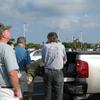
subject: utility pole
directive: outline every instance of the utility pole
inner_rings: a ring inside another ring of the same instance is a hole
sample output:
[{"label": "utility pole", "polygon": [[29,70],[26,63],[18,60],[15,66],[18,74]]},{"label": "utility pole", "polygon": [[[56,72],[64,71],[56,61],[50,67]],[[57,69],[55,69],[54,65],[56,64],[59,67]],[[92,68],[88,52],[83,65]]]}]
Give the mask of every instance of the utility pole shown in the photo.
[{"label": "utility pole", "polygon": [[72,35],[72,42],[74,42],[75,38],[76,37]]},{"label": "utility pole", "polygon": [[26,24],[23,24],[23,36],[26,37]]},{"label": "utility pole", "polygon": [[82,41],[83,43],[82,31],[80,32],[81,36],[81,50],[82,48]]},{"label": "utility pole", "polygon": [[60,30],[58,30],[57,33],[59,41],[60,41]]}]

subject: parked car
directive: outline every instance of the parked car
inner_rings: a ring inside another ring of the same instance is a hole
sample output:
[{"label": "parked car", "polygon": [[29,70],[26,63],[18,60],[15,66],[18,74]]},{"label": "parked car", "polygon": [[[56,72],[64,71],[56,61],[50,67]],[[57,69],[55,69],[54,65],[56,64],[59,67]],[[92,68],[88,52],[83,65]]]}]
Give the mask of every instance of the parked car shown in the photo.
[{"label": "parked car", "polygon": [[41,49],[37,49],[39,50],[35,50],[31,52],[30,53],[30,57],[32,61],[36,61],[42,58],[42,53]]},{"label": "parked car", "polygon": [[37,49],[39,50],[30,51],[30,55],[31,61],[32,61],[31,66],[27,71],[27,75],[28,83],[31,83],[32,81],[32,79],[33,81],[35,77],[38,76],[42,76],[42,67],[41,69],[42,63],[42,53],[41,49]]}]

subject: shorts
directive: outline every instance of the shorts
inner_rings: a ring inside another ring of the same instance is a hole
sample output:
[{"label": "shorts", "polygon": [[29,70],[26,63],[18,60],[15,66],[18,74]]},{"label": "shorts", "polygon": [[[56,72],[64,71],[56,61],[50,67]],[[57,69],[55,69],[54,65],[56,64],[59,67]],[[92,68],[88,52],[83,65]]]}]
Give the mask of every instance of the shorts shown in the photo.
[{"label": "shorts", "polygon": [[20,76],[20,81],[21,89],[22,93],[28,91],[29,91],[27,81],[27,75],[25,71],[20,71],[21,77]]}]

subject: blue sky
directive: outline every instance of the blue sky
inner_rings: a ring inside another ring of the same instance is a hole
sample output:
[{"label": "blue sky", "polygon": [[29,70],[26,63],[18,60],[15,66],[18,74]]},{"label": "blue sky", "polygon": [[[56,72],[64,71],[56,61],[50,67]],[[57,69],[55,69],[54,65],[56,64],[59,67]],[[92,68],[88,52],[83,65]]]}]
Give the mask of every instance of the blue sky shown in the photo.
[{"label": "blue sky", "polygon": [[[58,32],[59,38],[62,42],[67,41],[72,41],[72,37],[79,38],[82,42],[97,43],[100,41],[100,0],[4,0],[0,0],[0,22],[7,24],[12,26],[11,33],[12,31],[12,37],[16,39],[20,36],[24,36],[25,35],[27,39],[27,42],[42,43],[43,41],[46,42],[47,40],[47,33],[53,31]],[[22,33],[26,32],[25,33],[25,34]]]}]

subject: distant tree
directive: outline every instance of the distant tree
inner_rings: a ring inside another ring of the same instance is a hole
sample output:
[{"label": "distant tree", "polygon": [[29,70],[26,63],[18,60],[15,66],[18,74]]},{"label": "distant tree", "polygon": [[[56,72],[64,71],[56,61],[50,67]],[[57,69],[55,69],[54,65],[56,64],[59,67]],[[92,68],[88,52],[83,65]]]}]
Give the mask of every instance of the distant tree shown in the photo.
[{"label": "distant tree", "polygon": [[26,43],[26,48],[33,48],[38,49],[42,47],[40,44],[28,43],[27,45]]}]

